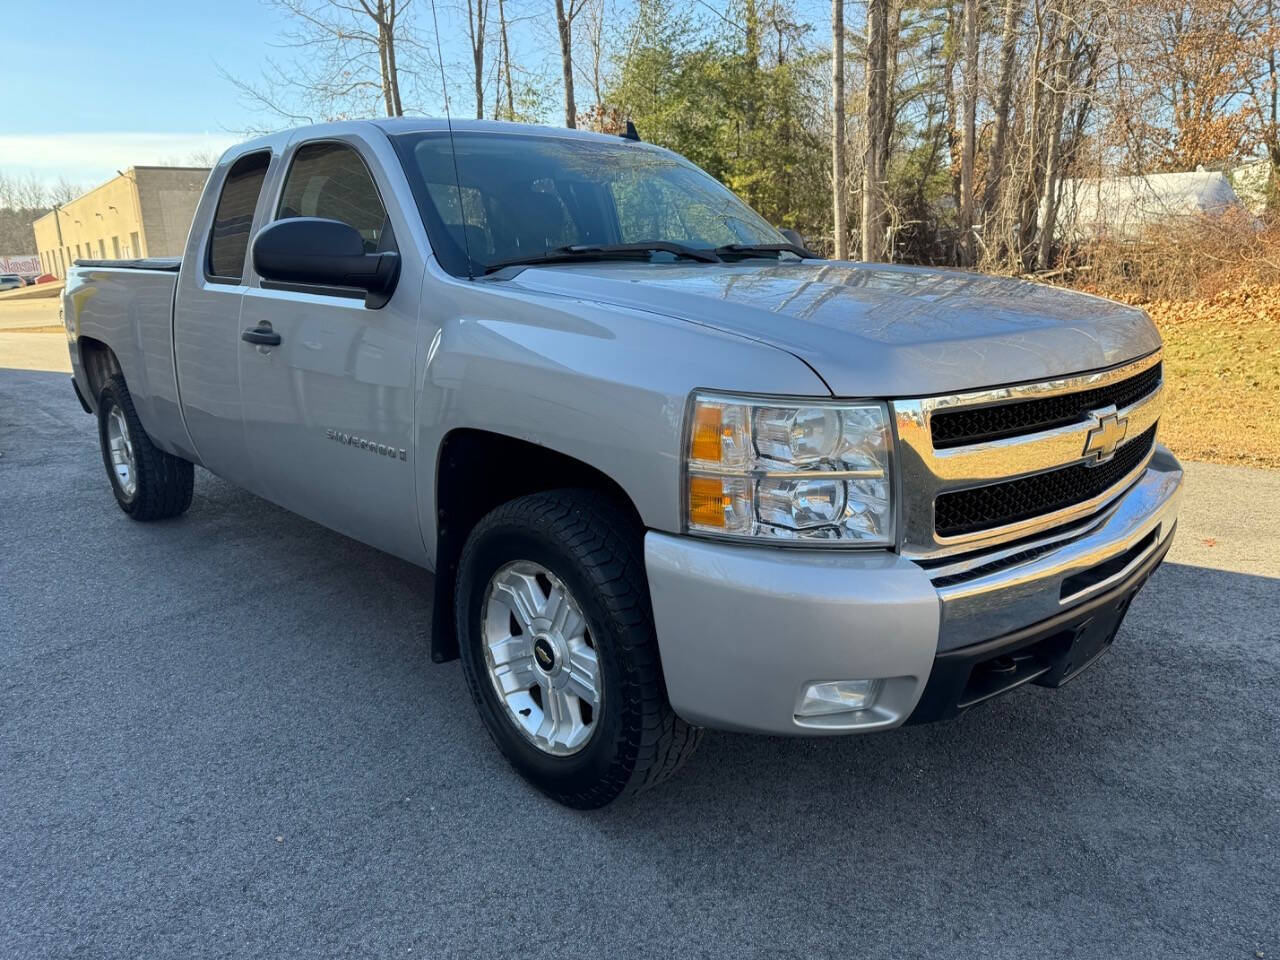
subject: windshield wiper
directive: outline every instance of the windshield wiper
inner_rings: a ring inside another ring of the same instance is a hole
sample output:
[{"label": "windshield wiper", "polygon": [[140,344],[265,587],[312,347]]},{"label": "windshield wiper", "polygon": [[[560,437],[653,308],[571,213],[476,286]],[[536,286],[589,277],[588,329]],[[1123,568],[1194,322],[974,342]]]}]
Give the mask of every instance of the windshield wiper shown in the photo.
[{"label": "windshield wiper", "polygon": [[722,261],[716,253],[708,249],[700,249],[673,242],[659,241],[645,241],[636,243],[604,244],[574,244],[551,249],[544,253],[502,260],[485,266],[483,271],[486,275],[511,266],[548,264],[615,259],[646,259],[655,252],[667,253],[679,258],[684,258],[707,263],[717,263]]},{"label": "windshield wiper", "polygon": [[735,257],[772,256],[777,259],[783,253],[792,253],[804,259],[820,259],[819,255],[796,244],[784,242],[780,243],[745,244],[739,243],[724,245],[715,248],[714,252],[722,259],[729,257]]}]

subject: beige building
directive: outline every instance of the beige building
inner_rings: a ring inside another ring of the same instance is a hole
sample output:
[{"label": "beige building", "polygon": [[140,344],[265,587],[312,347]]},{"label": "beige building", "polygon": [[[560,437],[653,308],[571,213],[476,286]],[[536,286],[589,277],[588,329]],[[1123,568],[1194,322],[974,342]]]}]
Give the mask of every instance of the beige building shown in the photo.
[{"label": "beige building", "polygon": [[134,167],[74,200],[54,209],[33,224],[37,250],[44,270],[62,279],[68,268],[76,259],[110,259],[181,256],[209,168],[141,166]]}]

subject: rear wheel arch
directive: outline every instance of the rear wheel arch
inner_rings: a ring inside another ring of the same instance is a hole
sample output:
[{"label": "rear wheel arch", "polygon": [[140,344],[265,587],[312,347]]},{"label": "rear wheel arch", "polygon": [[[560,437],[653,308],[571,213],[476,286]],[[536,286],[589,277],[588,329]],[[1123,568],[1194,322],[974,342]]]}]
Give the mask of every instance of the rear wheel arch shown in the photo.
[{"label": "rear wheel arch", "polygon": [[621,485],[599,469],[571,455],[503,434],[472,428],[458,428],[446,435],[440,446],[437,460],[435,494],[435,575],[431,653],[437,663],[458,657],[453,597],[461,554],[469,533],[483,517],[498,506],[526,495],[567,488],[588,489],[601,493],[628,518],[637,538],[643,538],[644,524],[632,498]]},{"label": "rear wheel arch", "polygon": [[87,381],[85,393],[87,401],[96,407],[101,390],[111,377],[124,374],[114,351],[105,343],[92,337],[80,336],[76,342]]}]

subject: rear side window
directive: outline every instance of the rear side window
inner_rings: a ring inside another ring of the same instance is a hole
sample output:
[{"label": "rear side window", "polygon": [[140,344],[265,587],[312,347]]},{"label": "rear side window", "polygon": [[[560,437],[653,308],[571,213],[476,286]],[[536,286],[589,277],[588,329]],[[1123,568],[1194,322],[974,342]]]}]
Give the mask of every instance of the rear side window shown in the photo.
[{"label": "rear side window", "polygon": [[280,220],[296,217],[315,217],[341,221],[355,228],[364,239],[367,252],[378,252],[386,229],[386,213],[371,175],[360,156],[349,145],[333,142],[318,142],[304,145],[297,150],[286,180],[278,216]]},{"label": "rear side window", "polygon": [[239,158],[233,165],[227,177],[216,209],[209,243],[207,272],[209,279],[237,283],[241,282],[254,213],[265,178],[270,159],[270,152],[264,151]]}]

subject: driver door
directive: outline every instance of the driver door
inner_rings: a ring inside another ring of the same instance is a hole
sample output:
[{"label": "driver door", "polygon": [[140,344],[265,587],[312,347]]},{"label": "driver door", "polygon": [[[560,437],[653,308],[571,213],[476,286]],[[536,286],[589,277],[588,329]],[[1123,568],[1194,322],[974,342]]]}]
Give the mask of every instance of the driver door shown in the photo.
[{"label": "driver door", "polygon": [[[240,316],[239,371],[245,439],[261,496],[357,539],[416,562],[422,562],[423,547],[417,524],[414,475],[414,379],[419,275],[404,269],[389,301],[376,309],[366,305],[363,292],[338,288],[266,284],[255,274],[245,294]],[[394,232],[383,197],[390,191],[368,146],[359,136],[303,142],[292,148],[275,213],[268,221],[301,216],[340,220],[359,230],[368,251],[396,250]]]}]

